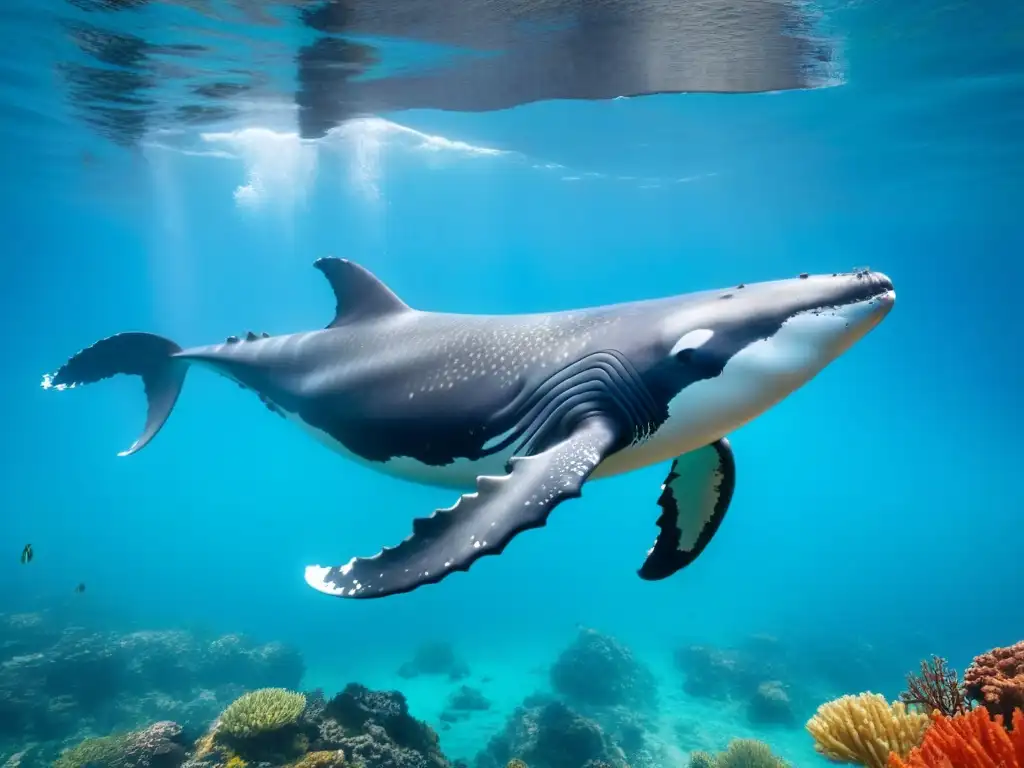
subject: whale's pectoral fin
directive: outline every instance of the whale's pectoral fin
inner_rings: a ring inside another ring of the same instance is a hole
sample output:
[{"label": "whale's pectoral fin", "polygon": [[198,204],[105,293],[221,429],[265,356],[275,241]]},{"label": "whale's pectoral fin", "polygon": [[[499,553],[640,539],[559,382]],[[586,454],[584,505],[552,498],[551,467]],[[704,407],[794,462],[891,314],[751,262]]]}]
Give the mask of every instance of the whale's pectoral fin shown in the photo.
[{"label": "whale's pectoral fin", "polygon": [[662,511],[657,523],[660,530],[655,543],[639,571],[640,577],[646,580],[664,579],[690,564],[702,553],[717,531],[729,507],[735,486],[735,460],[728,440],[723,438],[704,447],[677,457],[673,462],[658,503]]},{"label": "whale's pectoral fin", "polygon": [[602,460],[620,445],[619,431],[613,422],[599,415],[585,420],[563,440],[536,454],[510,459],[508,475],[478,477],[477,492],[463,495],[453,507],[435,512],[431,517],[414,519],[412,535],[394,548],[386,548],[371,558],[354,558],[344,566],[331,567],[309,566],[306,570],[307,584],[324,593],[342,597],[373,598],[411,591],[423,585],[438,582],[454,571],[466,571],[480,557],[500,554],[511,540],[522,531],[543,526],[552,510],[564,500],[581,496],[582,485]]}]

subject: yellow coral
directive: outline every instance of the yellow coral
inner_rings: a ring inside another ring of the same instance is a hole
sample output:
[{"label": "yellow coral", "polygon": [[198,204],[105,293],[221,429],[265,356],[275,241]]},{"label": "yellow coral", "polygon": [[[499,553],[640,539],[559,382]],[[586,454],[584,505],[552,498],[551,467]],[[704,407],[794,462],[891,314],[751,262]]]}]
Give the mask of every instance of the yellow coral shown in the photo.
[{"label": "yellow coral", "polygon": [[266,688],[244,694],[227,707],[223,713],[218,731],[239,738],[248,738],[258,734],[276,730],[294,723],[302,713],[306,703],[304,695],[279,688]]},{"label": "yellow coral", "polygon": [[525,762],[518,758],[513,758],[507,763],[506,768],[528,768]]},{"label": "yellow coral", "polygon": [[215,728],[212,728],[201,737],[194,743],[194,754],[193,759],[197,761],[201,761],[207,756],[212,753],[215,747]]},{"label": "yellow coral", "polygon": [[906,758],[912,748],[919,746],[931,721],[929,715],[918,712],[908,712],[902,701],[889,705],[881,694],[863,693],[855,696],[848,695],[821,705],[814,716],[806,723],[806,728],[814,738],[817,751],[834,762],[858,764],[870,768],[885,768],[890,751]]},{"label": "yellow coral", "polygon": [[236,755],[232,755],[228,760],[224,768],[247,768],[248,764],[245,760]]}]

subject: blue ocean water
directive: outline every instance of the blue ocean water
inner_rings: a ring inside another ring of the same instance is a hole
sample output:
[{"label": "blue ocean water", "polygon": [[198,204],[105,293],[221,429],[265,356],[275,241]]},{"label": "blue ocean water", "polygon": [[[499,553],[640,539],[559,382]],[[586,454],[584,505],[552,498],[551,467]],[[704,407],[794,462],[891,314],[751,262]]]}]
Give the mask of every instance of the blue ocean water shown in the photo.
[{"label": "blue ocean water", "polygon": [[[835,667],[860,657],[848,693],[871,689],[894,699],[921,658],[935,652],[962,669],[978,653],[1024,639],[1021,539],[1020,363],[1024,158],[1024,14],[1015,3],[848,3],[830,9],[830,22],[842,40],[845,79],[832,87],[760,94],[676,94],[601,101],[544,101],[488,113],[413,110],[358,119],[319,139],[300,139],[285,113],[262,106],[241,122],[148,132],[131,147],[116,144],[76,115],[58,66],[68,44],[57,19],[79,11],[52,0],[45,10],[17,1],[0,10],[7,52],[0,82],[5,270],[0,311],[5,346],[0,398],[5,412],[0,574],[0,613],[48,611],[66,626],[240,633],[296,646],[306,660],[305,688],[339,689],[348,681],[405,691],[414,715],[435,725],[451,686],[446,680],[398,678],[396,671],[424,640],[450,640],[486,682],[493,709],[440,733],[449,757],[472,759],[523,698],[547,685],[546,668],[584,625],[617,637],[657,672],[667,720],[697,720],[717,749],[731,736],[761,737],[797,766],[823,765],[802,725],[820,700],[802,706],[796,728],[755,728],[735,709],[684,694],[672,650],[690,643],[726,648],[762,633],[779,638],[791,654]],[[885,271],[895,283],[898,303],[882,325],[805,387],[733,435],[739,481],[731,510],[714,542],[694,565],[663,582],[643,582],[635,574],[654,536],[664,465],[597,482],[553,514],[546,528],[518,536],[505,553],[431,587],[381,600],[341,601],[313,592],[302,579],[304,565],[369,555],[408,536],[411,519],[455,503],[455,492],[403,483],[338,458],[226,381],[201,370],[191,371],[174,414],[152,446],[132,457],[118,458],[140,429],[146,407],[138,381],[123,377],[61,394],[40,388],[41,377],[92,341],[123,330],[148,330],[194,346],[253,331],[275,334],[322,327],[333,317],[334,299],[312,261],[329,254],[363,263],[416,309],[474,313],[513,313],[568,309],[864,266]],[[253,25],[250,34],[285,43],[294,30]],[[26,541],[35,547],[30,565],[17,560]]]}]

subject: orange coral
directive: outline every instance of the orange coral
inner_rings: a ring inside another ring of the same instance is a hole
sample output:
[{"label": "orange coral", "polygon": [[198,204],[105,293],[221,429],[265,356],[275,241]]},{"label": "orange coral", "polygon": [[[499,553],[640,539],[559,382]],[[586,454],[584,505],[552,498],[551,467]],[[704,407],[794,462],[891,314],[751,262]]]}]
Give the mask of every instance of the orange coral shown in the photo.
[{"label": "orange coral", "polygon": [[966,671],[964,677],[964,688],[970,698],[984,705],[992,714],[1002,714],[1010,722],[1011,713],[1017,708],[1024,709],[1024,640],[1008,647],[995,649],[976,657]]},{"label": "orange coral", "polygon": [[889,755],[888,768],[1024,768],[1024,712],[1019,709],[1013,712],[1013,731],[1007,731],[1003,726],[1003,718],[999,714],[993,719],[982,705],[971,712],[952,717],[937,715],[926,732],[922,745],[913,749],[904,762],[895,752]]}]

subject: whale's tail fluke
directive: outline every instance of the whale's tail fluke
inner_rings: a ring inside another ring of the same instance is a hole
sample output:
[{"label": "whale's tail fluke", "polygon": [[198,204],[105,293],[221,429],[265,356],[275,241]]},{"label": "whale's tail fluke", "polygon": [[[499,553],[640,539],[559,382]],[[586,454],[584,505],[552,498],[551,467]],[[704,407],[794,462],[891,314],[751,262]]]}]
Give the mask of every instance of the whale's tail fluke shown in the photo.
[{"label": "whale's tail fluke", "polygon": [[92,383],[120,374],[138,375],[142,378],[148,405],[147,416],[143,431],[131,446],[117,455],[122,456],[131,455],[146,446],[160,430],[170,414],[179,396],[188,366],[187,361],[174,358],[182,350],[176,343],[158,335],[140,332],[125,332],[103,339],[77,353],[54,373],[44,376],[42,384],[44,388],[61,390]]}]

